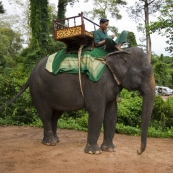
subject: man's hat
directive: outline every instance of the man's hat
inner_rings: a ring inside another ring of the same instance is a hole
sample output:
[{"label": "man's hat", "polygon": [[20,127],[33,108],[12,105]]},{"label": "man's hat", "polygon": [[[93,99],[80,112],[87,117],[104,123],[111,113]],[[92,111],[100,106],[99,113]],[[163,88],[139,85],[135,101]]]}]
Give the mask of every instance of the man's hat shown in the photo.
[{"label": "man's hat", "polygon": [[100,21],[100,23],[104,23],[109,21],[109,20],[105,18],[101,18]]}]

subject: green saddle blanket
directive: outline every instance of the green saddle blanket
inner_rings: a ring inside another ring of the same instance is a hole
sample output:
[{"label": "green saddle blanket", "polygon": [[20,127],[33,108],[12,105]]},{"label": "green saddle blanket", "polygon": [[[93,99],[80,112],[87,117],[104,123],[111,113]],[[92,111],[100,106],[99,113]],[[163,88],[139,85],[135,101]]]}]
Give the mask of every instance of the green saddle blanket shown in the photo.
[{"label": "green saddle blanket", "polygon": [[[105,64],[103,64],[100,60],[100,58],[104,58],[108,53],[107,51],[96,48],[95,48],[91,51],[85,51],[81,53],[81,64],[80,62],[81,69],[81,73],[86,73],[89,77],[89,79],[96,82],[97,81],[100,79],[103,73],[105,68]],[[71,73],[76,74],[79,72],[78,63],[78,54],[71,54],[65,53],[67,49],[63,49],[58,52],[49,56],[46,65],[46,69],[50,72],[54,74],[61,73]]]}]

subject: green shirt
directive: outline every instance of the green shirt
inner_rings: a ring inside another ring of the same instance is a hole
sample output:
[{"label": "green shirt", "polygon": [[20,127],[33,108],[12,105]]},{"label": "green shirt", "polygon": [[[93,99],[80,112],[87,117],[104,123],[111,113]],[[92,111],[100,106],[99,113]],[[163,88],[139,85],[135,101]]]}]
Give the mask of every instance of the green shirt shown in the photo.
[{"label": "green shirt", "polygon": [[[101,41],[105,40],[106,37],[108,37],[108,35],[106,31],[102,31],[98,29],[99,30],[94,31],[94,44],[95,46]],[[102,49],[104,46],[105,45],[102,45],[98,47],[98,48]]]}]

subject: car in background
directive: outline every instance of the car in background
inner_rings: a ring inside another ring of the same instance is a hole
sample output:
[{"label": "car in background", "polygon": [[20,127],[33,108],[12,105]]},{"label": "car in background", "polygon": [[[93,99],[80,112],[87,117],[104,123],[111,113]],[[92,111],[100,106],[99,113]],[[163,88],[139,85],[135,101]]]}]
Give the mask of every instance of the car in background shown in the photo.
[{"label": "car in background", "polygon": [[159,94],[158,91],[158,87],[160,86],[155,86],[155,94],[158,95]]},{"label": "car in background", "polygon": [[173,94],[173,90],[168,87],[160,86],[155,87],[157,88],[158,94],[165,96],[168,96]]}]

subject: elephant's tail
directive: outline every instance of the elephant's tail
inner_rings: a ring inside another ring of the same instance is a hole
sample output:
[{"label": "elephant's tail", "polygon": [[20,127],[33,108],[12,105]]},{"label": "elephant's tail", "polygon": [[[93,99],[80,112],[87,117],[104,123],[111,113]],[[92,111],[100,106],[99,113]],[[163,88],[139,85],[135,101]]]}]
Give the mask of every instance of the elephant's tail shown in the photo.
[{"label": "elephant's tail", "polygon": [[13,103],[19,96],[20,98],[20,94],[21,96],[25,90],[29,87],[29,78],[28,80],[21,89],[19,93],[12,99],[5,104],[5,105],[0,107],[0,112],[1,112],[7,107]]}]

